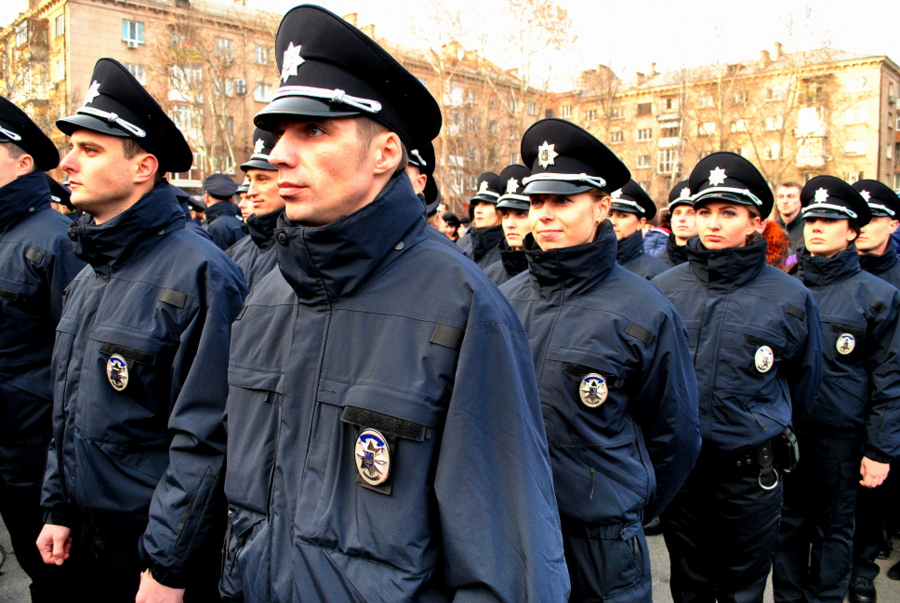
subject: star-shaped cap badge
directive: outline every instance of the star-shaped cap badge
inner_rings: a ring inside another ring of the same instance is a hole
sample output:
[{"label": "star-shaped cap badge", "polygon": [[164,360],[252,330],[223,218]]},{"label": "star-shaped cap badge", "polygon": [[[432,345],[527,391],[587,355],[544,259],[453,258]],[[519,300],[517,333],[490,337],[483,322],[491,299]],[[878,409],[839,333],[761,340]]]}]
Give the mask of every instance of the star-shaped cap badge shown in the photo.
[{"label": "star-shaped cap badge", "polygon": [[298,75],[298,67],[306,61],[300,56],[300,53],[302,46],[294,46],[292,41],[290,42],[288,48],[284,51],[283,58],[283,63],[281,75],[282,82],[285,82],[289,77]]},{"label": "star-shaped cap badge", "polygon": [[711,186],[718,186],[723,184],[726,178],[726,173],[724,169],[717,167],[715,169],[711,170],[709,176],[708,181]]},{"label": "star-shaped cap badge", "polygon": [[487,181],[483,180],[480,184],[477,194],[480,194],[488,192],[488,186],[489,186]]},{"label": "star-shaped cap badge", "polygon": [[815,203],[826,203],[829,195],[827,189],[823,188],[819,188],[815,193],[814,198]]},{"label": "star-shaped cap badge", "polygon": [[871,200],[871,196],[870,192],[866,190],[862,190],[861,192],[860,190],[860,195],[865,199],[867,203]]},{"label": "star-shaped cap badge", "polygon": [[510,178],[507,183],[506,192],[508,194],[514,194],[518,188],[519,185],[517,180],[514,178]]},{"label": "star-shaped cap badge", "polygon": [[95,98],[101,94],[99,89],[101,84],[95,80],[91,84],[89,89],[85,95],[84,104],[85,105],[92,103]]},{"label": "star-shaped cap badge", "polygon": [[611,193],[611,197],[616,199],[620,199],[622,195],[622,193],[621,189],[617,189],[619,190],[614,191]]},{"label": "star-shaped cap badge", "polygon": [[544,143],[538,147],[539,155],[538,154],[539,163],[542,168],[545,168],[550,165],[554,165],[554,160],[559,155],[555,151],[555,144],[549,144],[545,140]]},{"label": "star-shaped cap badge", "polygon": [[685,188],[682,188],[679,194],[679,198],[682,198],[686,199],[691,197],[691,195],[690,191],[688,187],[683,187]]},{"label": "star-shaped cap badge", "polygon": [[264,142],[261,138],[256,141],[254,149],[254,154],[262,154],[264,150]]}]

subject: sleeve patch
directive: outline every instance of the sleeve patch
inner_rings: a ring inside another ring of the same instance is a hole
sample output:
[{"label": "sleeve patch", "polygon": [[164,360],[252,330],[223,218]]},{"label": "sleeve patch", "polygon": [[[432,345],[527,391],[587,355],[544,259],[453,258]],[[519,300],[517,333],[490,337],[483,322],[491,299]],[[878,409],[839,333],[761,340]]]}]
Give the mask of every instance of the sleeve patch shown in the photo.
[{"label": "sleeve patch", "polygon": [[788,304],[786,311],[789,314],[801,320],[805,320],[805,312],[803,309],[793,305]]},{"label": "sleeve patch", "polygon": [[166,288],[160,296],[159,301],[173,306],[179,308],[184,308],[187,300],[187,295],[172,289]]},{"label": "sleeve patch", "polygon": [[629,335],[637,339],[647,345],[653,340],[653,334],[648,330],[635,323],[631,323],[628,327],[625,332]]},{"label": "sleeve patch", "polygon": [[42,263],[45,255],[41,252],[32,248],[28,248],[25,254],[26,258],[36,264]]},{"label": "sleeve patch", "polygon": [[432,336],[430,342],[445,347],[458,351],[461,346],[464,334],[464,330],[460,328],[449,325],[437,323]]},{"label": "sleeve patch", "polygon": [[874,300],[869,304],[877,313],[881,313],[885,311],[887,307],[882,301]]}]

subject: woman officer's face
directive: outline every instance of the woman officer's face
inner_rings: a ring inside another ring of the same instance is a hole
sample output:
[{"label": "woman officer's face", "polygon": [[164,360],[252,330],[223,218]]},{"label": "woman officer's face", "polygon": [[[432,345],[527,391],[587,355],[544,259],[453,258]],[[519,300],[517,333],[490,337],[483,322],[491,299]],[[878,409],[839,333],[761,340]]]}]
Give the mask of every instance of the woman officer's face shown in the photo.
[{"label": "woman officer's face", "polygon": [[593,240],[599,224],[607,217],[610,206],[610,198],[607,194],[598,199],[592,191],[570,195],[536,195],[532,197],[529,218],[531,222],[531,231],[538,246],[543,250],[570,247],[585,244]]},{"label": "woman officer's face", "polygon": [[717,201],[706,204],[696,210],[695,219],[697,230],[701,241],[707,249],[714,250],[745,246],[747,238],[756,231],[760,218],[751,214],[747,207],[736,203],[722,202]]}]

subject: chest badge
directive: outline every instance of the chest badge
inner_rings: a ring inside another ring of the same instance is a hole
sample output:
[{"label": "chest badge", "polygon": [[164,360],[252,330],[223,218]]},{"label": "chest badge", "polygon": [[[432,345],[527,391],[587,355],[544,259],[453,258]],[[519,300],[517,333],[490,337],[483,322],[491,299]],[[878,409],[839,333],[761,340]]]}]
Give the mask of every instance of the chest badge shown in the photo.
[{"label": "chest badge", "polygon": [[384,436],[378,431],[371,429],[365,429],[358,437],[355,448],[356,463],[359,474],[364,481],[373,486],[378,486],[387,481],[390,473],[391,463],[389,446]]},{"label": "chest badge", "polygon": [[848,333],[843,333],[838,338],[836,344],[836,349],[839,354],[844,355],[849,355],[855,348],[855,340],[854,336]]},{"label": "chest badge", "polygon": [[772,349],[768,346],[761,346],[756,350],[754,361],[756,370],[761,373],[767,373],[774,365],[774,355]]},{"label": "chest badge", "polygon": [[590,373],[584,377],[580,386],[579,391],[581,401],[587,406],[591,408],[595,408],[603,404],[606,400],[608,396],[608,387],[605,379],[597,373]]},{"label": "chest badge", "polygon": [[118,354],[114,354],[109,357],[106,369],[108,380],[112,387],[117,391],[122,391],[127,387],[129,378],[127,363],[123,357]]}]

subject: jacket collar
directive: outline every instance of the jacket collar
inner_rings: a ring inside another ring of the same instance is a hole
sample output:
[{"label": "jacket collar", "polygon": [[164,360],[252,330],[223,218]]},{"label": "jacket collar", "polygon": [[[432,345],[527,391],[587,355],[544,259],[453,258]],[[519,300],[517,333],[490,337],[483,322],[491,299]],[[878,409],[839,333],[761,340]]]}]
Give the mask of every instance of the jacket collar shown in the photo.
[{"label": "jacket collar", "polygon": [[138,257],[154,246],[167,234],[184,227],[185,217],[170,186],[164,180],[142,197],[130,208],[101,225],[95,224],[92,217],[86,216],[69,227],[69,236],[73,243],[76,256],[88,263],[96,270],[116,270],[133,258]]},{"label": "jacket collar", "polygon": [[499,245],[500,255],[502,264],[508,276],[511,278],[526,270],[528,266],[526,255],[524,250],[514,250],[510,248],[504,236]]},{"label": "jacket collar", "polygon": [[639,230],[632,234],[618,241],[617,246],[617,261],[620,265],[637,258],[644,253],[643,244],[643,233]]},{"label": "jacket collar", "polygon": [[473,260],[477,262],[500,243],[504,238],[502,225],[496,225],[496,226],[472,231],[472,238]]},{"label": "jacket collar", "polygon": [[668,236],[666,243],[666,253],[670,261],[675,265],[679,265],[688,261],[687,245],[679,246],[675,235],[671,233]]},{"label": "jacket collar", "polygon": [[222,216],[236,216],[240,215],[240,210],[232,201],[221,201],[208,207],[205,212],[206,221],[209,223]]},{"label": "jacket collar", "polygon": [[50,189],[42,172],[34,172],[16,179],[0,188],[0,233],[7,231],[27,216],[50,207]]},{"label": "jacket collar", "polygon": [[832,257],[814,256],[804,247],[798,251],[799,263],[799,271],[798,275],[807,286],[824,286],[839,282],[859,272],[860,268],[859,255],[855,245],[851,243],[849,247]]},{"label": "jacket collar", "polygon": [[323,227],[296,226],[283,215],[279,217],[275,231],[278,265],[284,277],[302,300],[312,303],[349,297],[364,281],[397,258],[401,252],[424,238],[425,219],[423,206],[413,192],[405,172],[397,178],[392,179],[372,202],[349,215]]},{"label": "jacket collar", "polygon": [[249,216],[246,222],[248,233],[257,247],[264,250],[270,248],[274,243],[274,232],[279,218],[284,211],[283,207],[264,215],[255,214]]},{"label": "jacket collar", "polygon": [[880,255],[869,253],[864,253],[859,256],[860,267],[867,272],[876,275],[882,274],[892,269],[900,262],[893,241],[889,240],[888,245],[884,253]]},{"label": "jacket collar", "polygon": [[543,251],[538,248],[531,235],[527,236],[525,240],[526,255],[533,288],[537,289],[542,298],[548,298],[561,293],[564,298],[571,298],[589,290],[605,278],[616,265],[616,256],[617,244],[614,230],[608,221],[603,221],[598,229],[593,241],[584,245]]},{"label": "jacket collar", "polygon": [[697,237],[690,239],[685,247],[691,270],[708,288],[730,290],[745,285],[754,279],[766,264],[766,240],[758,234],[747,246],[718,250],[708,250]]}]

